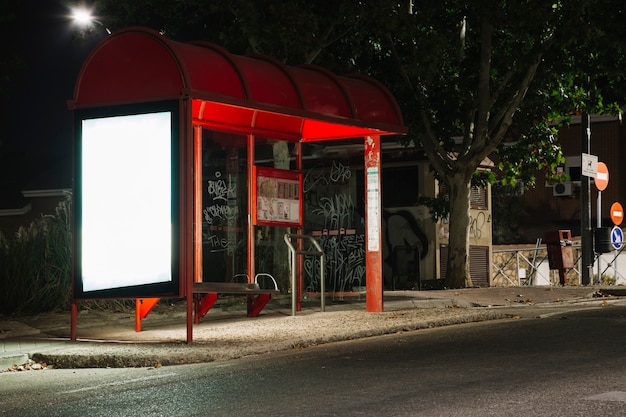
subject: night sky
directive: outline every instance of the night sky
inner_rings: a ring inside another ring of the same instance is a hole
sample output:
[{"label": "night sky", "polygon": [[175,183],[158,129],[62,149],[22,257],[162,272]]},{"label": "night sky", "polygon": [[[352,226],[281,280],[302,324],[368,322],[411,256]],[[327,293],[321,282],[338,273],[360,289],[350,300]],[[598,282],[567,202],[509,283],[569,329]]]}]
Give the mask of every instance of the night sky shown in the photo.
[{"label": "night sky", "polygon": [[16,18],[8,20],[1,30],[8,53],[4,59],[17,59],[21,62],[20,69],[10,74],[9,95],[3,97],[4,111],[2,133],[2,182],[20,186],[45,171],[56,163],[71,164],[72,142],[72,115],[67,106],[67,101],[72,98],[75,81],[83,62],[98,40],[98,36],[79,42],[73,39],[73,28],[66,2],[55,0],[13,1],[11,6],[2,6],[15,12]]}]

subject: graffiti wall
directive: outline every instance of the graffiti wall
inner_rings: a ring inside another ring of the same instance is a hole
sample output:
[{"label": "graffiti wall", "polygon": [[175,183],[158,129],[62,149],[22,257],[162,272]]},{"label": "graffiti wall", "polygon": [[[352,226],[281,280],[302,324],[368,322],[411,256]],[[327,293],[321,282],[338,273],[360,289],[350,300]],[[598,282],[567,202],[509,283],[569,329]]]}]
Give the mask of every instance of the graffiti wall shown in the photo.
[{"label": "graffiti wall", "polygon": [[[364,220],[356,205],[356,181],[353,171],[347,163],[333,161],[328,163],[320,163],[309,169],[305,169],[303,181],[305,232],[319,240],[325,255],[325,269],[326,287],[328,291],[337,292],[352,291],[354,287],[365,286]],[[304,261],[304,270],[305,292],[316,292],[320,290],[319,258],[307,257]]]},{"label": "graffiti wall", "polygon": [[[365,286],[365,248],[363,171],[362,167],[356,169],[345,163],[336,160],[325,163],[320,163],[304,171],[303,185],[305,209],[305,233],[317,238],[324,251],[326,260],[325,271],[326,287],[328,291],[339,293],[356,290]],[[396,200],[387,198],[385,203],[395,208],[388,210],[383,207],[383,270],[385,289],[410,289],[419,288],[420,264],[429,251],[429,241],[410,209],[402,208]],[[319,292],[319,258],[305,258],[304,268],[305,292]],[[404,182],[412,181],[412,178],[404,178]],[[399,184],[393,184],[397,190]],[[405,186],[405,190],[413,188]]]}]

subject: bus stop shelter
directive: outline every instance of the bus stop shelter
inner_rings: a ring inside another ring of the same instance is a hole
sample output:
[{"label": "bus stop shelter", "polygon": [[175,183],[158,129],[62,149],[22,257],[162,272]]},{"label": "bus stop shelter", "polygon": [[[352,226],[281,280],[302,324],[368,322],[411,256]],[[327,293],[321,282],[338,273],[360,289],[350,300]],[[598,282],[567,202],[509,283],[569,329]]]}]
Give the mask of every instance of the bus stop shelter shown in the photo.
[{"label": "bus stop shelter", "polygon": [[[298,181],[298,170],[302,168],[302,143],[362,138],[364,146],[365,192],[366,310],[372,312],[383,311],[381,223],[381,136],[406,134],[398,104],[386,88],[371,78],[361,75],[339,76],[315,65],[287,66],[267,56],[243,56],[231,54],[219,46],[205,42],[184,43],[171,40],[150,29],[133,27],[113,33],[97,45],[85,61],[76,81],[74,95],[68,105],[75,115],[74,204],[75,209],[74,278],[72,310],[72,339],[76,339],[77,301],[81,299],[167,297],[187,298],[187,341],[192,342],[192,285],[202,280],[202,201],[203,131],[216,132],[222,142],[237,141],[246,149],[246,217],[242,233],[246,235],[248,277],[254,277],[254,226],[261,222],[255,186],[258,174],[255,163],[255,144],[262,140],[280,140],[294,144],[296,166],[289,178]],[[299,230],[302,225],[302,211],[296,208],[279,219],[267,218],[262,220]],[[297,201],[302,194],[301,177],[300,188],[294,194]]]}]

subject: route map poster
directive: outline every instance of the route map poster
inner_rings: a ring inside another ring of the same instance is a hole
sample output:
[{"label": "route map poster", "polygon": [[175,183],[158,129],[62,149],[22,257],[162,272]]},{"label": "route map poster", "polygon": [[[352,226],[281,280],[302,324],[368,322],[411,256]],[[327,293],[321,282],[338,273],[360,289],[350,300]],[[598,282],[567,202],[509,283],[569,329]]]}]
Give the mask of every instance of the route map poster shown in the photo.
[{"label": "route map poster", "polygon": [[257,225],[294,227],[302,227],[302,200],[301,196],[302,184],[302,174],[298,171],[294,171],[263,167],[255,167],[254,202],[254,220]]}]

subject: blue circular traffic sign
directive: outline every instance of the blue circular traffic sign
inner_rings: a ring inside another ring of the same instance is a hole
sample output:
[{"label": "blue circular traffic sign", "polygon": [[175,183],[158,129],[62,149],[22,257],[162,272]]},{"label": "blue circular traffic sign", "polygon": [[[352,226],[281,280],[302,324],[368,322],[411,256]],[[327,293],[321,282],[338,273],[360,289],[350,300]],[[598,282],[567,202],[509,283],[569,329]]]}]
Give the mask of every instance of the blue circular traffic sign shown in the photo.
[{"label": "blue circular traffic sign", "polygon": [[614,226],[611,231],[611,241],[613,248],[617,250],[621,249],[623,241],[623,232],[621,228],[617,226]]}]

